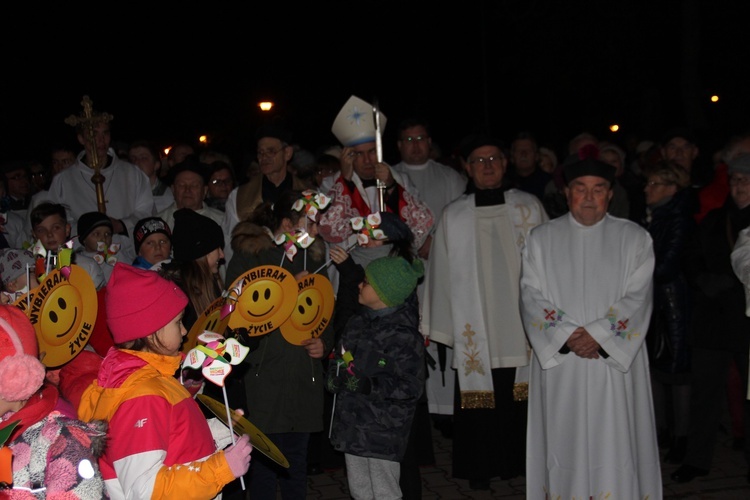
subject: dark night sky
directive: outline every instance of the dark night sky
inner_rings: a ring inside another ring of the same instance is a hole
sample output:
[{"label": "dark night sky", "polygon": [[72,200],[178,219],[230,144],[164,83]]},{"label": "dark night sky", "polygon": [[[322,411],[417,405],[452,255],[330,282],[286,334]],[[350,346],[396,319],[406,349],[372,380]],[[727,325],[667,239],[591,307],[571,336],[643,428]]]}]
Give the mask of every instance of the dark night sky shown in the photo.
[{"label": "dark night sky", "polygon": [[[281,1],[268,8],[248,3],[239,8],[193,10],[184,5],[166,15],[125,5],[105,17],[72,11],[69,7],[37,17],[6,18],[2,32],[4,69],[0,82],[0,130],[3,138],[2,159],[39,156],[46,160],[51,143],[75,138],[64,118],[80,113],[83,94],[91,96],[96,109],[114,114],[113,139],[127,141],[146,138],[162,143],[209,133],[215,146],[241,161],[253,146],[253,132],[263,118],[255,105],[262,98],[272,98],[304,147],[312,150],[335,141],[329,128],[340,107],[352,93],[369,101],[376,96],[389,122],[385,131],[386,159],[391,161],[397,121],[415,112],[432,120],[435,139],[448,151],[471,130],[486,125],[507,141],[519,130],[531,130],[541,141],[561,151],[572,136],[585,129],[626,146],[631,139],[657,139],[665,129],[681,123],[695,127],[709,150],[748,125],[750,106],[746,69],[750,48],[746,33],[747,8],[731,0],[599,1],[516,0],[450,2],[447,9],[432,2],[322,2],[296,7]],[[621,124],[624,130],[614,137],[605,128],[613,120]],[[711,106],[707,98],[713,91],[721,94],[721,102]]]}]

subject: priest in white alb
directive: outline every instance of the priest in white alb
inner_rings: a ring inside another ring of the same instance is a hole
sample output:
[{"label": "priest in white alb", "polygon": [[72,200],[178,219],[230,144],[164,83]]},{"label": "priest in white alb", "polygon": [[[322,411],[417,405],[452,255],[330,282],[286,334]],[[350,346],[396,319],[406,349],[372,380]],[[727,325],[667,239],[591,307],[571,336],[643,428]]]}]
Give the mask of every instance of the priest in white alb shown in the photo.
[{"label": "priest in white alb", "polygon": [[522,316],[533,352],[529,388],[526,482],[527,499],[566,498],[661,499],[663,494],[645,338],[652,309],[652,284],[654,256],[651,238],[645,230],[633,222],[607,215],[616,169],[590,157],[564,167],[568,213],[533,229],[527,238],[523,256],[521,287]]}]

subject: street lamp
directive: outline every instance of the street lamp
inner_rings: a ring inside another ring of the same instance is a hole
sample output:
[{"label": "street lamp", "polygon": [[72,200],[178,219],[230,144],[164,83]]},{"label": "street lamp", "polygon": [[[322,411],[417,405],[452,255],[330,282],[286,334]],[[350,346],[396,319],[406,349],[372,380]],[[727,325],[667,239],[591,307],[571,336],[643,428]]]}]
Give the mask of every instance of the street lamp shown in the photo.
[{"label": "street lamp", "polygon": [[262,101],[258,103],[258,105],[261,110],[265,112],[269,111],[273,108],[274,104],[272,101]]}]

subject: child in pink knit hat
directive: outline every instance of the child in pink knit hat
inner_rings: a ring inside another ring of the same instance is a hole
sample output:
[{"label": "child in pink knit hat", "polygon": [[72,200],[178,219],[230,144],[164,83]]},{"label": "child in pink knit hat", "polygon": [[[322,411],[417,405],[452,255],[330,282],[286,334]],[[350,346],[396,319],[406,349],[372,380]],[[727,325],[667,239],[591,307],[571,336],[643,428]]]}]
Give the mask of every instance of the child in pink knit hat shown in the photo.
[{"label": "child in pink knit hat", "polygon": [[76,419],[70,406],[60,398],[56,387],[45,382],[45,368],[38,358],[38,345],[35,331],[29,320],[21,310],[13,306],[0,306],[0,435],[10,430],[7,442],[3,443],[12,453],[12,485],[0,484],[1,498],[36,498],[39,493],[47,498],[100,499],[105,497],[106,491],[97,460],[104,447],[107,423],[99,421],[86,424]]},{"label": "child in pink knit hat", "polygon": [[[246,434],[224,450],[217,450],[212,430],[197,403],[174,376],[183,359],[180,348],[186,332],[181,316],[189,300],[177,284],[162,277],[156,272],[116,262],[106,289],[105,305],[108,325],[115,343],[102,362],[98,378],[83,394],[78,412],[82,420],[105,419],[109,421],[108,445],[101,462],[110,498],[214,498],[228,483],[248,472],[252,447]],[[231,441],[227,428],[223,427],[227,439]]]}]

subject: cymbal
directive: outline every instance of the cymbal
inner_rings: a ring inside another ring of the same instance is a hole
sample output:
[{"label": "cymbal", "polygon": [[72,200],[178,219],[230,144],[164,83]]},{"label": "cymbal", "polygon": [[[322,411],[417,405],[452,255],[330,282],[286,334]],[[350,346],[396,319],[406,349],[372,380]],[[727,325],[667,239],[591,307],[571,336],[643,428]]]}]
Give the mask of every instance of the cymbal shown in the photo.
[{"label": "cymbal", "polygon": [[[289,468],[290,464],[283,454],[269,438],[248,420],[234,410],[230,409],[233,431],[239,435],[249,435],[253,449],[262,453],[272,460],[285,468]],[[221,421],[228,426],[226,408],[224,404],[210,397],[203,394],[199,394],[195,397],[202,403]]]}]

